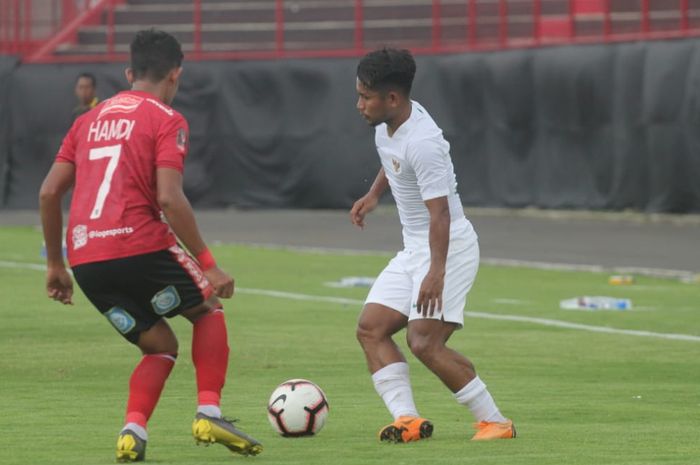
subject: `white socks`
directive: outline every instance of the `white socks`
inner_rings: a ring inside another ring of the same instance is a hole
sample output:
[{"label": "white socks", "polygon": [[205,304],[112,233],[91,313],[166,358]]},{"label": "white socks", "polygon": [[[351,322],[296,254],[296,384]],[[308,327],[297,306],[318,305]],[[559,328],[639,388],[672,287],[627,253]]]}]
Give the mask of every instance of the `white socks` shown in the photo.
[{"label": "white socks", "polygon": [[396,419],[402,416],[419,416],[413,398],[409,375],[409,368],[407,363],[403,362],[398,362],[387,365],[371,375],[376,391],[380,395],[391,414]]},{"label": "white socks", "polygon": [[[419,416],[413,398],[409,375],[409,368],[407,363],[399,362],[385,366],[373,374],[372,378],[376,391],[380,395],[391,414],[396,419],[402,416]],[[467,407],[472,413],[478,422],[482,421],[495,422],[506,422],[507,420],[500,412],[482,380],[477,376],[453,396],[457,402]]]},{"label": "white socks", "polygon": [[210,417],[218,418],[222,418],[222,413],[220,407],[216,405],[199,405],[197,408],[197,413],[201,413]]},{"label": "white socks", "polygon": [[478,422],[484,421],[493,422],[503,422],[507,421],[500,412],[485,385],[477,375],[473,380],[472,380],[458,392],[453,394],[457,402],[467,407],[472,413]]},{"label": "white socks", "polygon": [[128,423],[122,428],[122,432],[126,430],[130,430],[143,440],[146,441],[148,440],[148,435],[146,429],[136,423]]}]

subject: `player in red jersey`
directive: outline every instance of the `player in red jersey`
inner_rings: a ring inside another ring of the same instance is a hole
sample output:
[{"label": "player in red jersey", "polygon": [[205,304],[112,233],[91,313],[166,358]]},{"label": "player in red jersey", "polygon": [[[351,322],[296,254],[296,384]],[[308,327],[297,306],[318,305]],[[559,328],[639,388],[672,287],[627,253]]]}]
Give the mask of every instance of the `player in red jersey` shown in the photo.
[{"label": "player in red jersey", "polygon": [[[125,424],[118,437],[117,460],[124,462],[144,460],[147,437],[146,426],[177,357],[178,342],[166,319],[180,314],[193,323],[192,358],[195,366],[198,392],[198,406],[193,425],[193,435],[198,442],[217,442],[240,454],[255,455],[263,450],[260,443],[239,430],[221,415],[220,398],[226,375],[229,351],[223,309],[217,297],[230,298],[234,290],[233,279],[218,267],[201,236],[182,186],[184,160],[188,149],[188,124],[182,116],[170,107],[178,89],[183,54],[177,40],[165,32],[147,29],[138,33],[131,44],[131,64],[126,74],[132,90],[119,93],[78,118],[66,136],[40,191],[40,210],[47,252],[46,288],[49,298],[72,305],[72,280],[62,258],[62,198],[72,186],[73,190],[67,233],[68,260],[77,283],[91,302],[126,339],[139,347],[143,356],[130,378]],[[177,236],[197,261],[176,244]]]}]

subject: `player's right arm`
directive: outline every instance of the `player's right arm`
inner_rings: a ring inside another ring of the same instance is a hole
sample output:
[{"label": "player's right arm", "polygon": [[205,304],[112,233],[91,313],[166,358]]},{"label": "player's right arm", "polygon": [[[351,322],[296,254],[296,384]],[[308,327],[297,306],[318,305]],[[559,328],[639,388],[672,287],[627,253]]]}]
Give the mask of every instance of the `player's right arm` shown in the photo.
[{"label": "player's right arm", "polygon": [[182,242],[185,246],[199,261],[205,276],[213,287],[218,297],[229,298],[234,294],[234,279],[218,267],[214,261],[198,229],[192,208],[183,191],[183,177],[179,170],[160,166],[156,171],[157,181],[157,200],[161,209],[174,233]]},{"label": "player's right arm", "polygon": [[364,219],[365,215],[375,209],[383,193],[385,192],[389,185],[383,168],[380,169],[374,181],[367,194],[355,202],[352,207],[350,213],[350,218],[352,223],[360,228],[364,228]]},{"label": "player's right arm", "polygon": [[61,202],[64,195],[75,182],[75,167],[72,163],[60,162],[55,162],[43,182],[39,193],[40,213],[47,257],[47,265],[46,288],[48,297],[64,304],[72,304],[73,286],[72,280],[67,270],[63,259],[62,246],[62,229],[63,223]]}]

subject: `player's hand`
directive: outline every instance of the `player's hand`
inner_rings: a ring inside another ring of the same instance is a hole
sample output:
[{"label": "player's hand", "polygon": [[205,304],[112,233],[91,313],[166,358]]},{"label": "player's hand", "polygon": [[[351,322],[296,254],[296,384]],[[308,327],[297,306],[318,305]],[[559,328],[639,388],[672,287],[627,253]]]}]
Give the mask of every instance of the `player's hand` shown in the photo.
[{"label": "player's hand", "polygon": [[365,224],[364,221],[365,215],[367,214],[376,208],[379,199],[375,196],[370,194],[367,194],[356,201],[353,205],[350,211],[350,219],[353,224],[363,229]]},{"label": "player's hand", "polygon": [[423,315],[424,317],[431,316],[442,311],[442,296],[444,285],[444,272],[437,272],[429,271],[423,280],[421,286],[416,304],[418,313]]},{"label": "player's hand", "polygon": [[205,276],[214,289],[216,296],[223,298],[231,298],[234,293],[234,279],[221,269],[215,266],[204,272]]},{"label": "player's hand", "polygon": [[52,299],[68,305],[72,305],[73,285],[72,279],[65,267],[49,267],[47,271],[46,280],[46,288],[48,297]]}]

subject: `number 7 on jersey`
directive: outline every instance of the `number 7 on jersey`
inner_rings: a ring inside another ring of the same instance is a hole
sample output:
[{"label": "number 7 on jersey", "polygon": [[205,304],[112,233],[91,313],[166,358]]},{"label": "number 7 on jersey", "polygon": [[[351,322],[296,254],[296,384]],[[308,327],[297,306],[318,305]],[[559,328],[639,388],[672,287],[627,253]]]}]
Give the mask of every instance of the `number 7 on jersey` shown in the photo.
[{"label": "number 7 on jersey", "polygon": [[111,183],[113,176],[118,164],[122,148],[121,144],[117,145],[109,146],[98,148],[94,148],[89,151],[89,160],[97,160],[105,158],[109,158],[104,175],[103,179],[98,190],[97,196],[92,211],[90,215],[90,219],[98,219],[102,214],[103,206],[111,188]]}]

